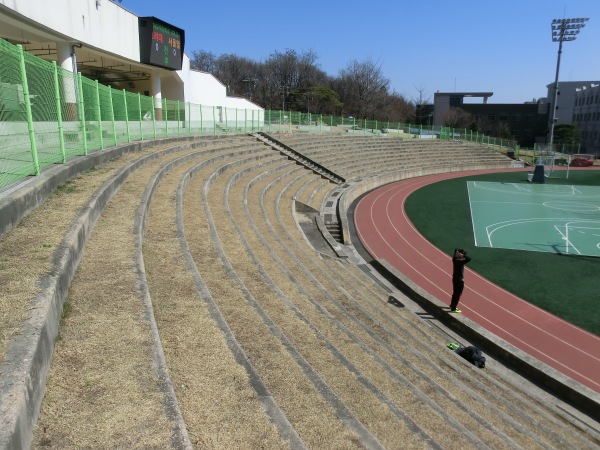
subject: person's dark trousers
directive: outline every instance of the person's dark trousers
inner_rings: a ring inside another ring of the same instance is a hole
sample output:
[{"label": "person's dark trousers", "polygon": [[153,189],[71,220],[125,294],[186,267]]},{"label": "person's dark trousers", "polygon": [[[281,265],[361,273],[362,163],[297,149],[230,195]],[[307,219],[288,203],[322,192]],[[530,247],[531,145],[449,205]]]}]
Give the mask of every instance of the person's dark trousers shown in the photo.
[{"label": "person's dark trousers", "polygon": [[454,279],[452,280],[453,284],[453,292],[451,300],[451,304],[450,306],[451,310],[455,310],[457,307],[464,288],[464,280],[460,279]]}]

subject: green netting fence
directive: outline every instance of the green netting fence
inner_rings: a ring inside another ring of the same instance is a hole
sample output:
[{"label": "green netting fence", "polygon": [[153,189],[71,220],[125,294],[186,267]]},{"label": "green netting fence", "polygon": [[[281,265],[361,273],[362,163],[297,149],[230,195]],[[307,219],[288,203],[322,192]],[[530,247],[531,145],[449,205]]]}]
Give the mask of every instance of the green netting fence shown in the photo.
[{"label": "green netting fence", "polygon": [[64,163],[74,157],[135,141],[191,135],[239,134],[260,131],[338,132],[391,137],[413,137],[454,140],[467,140],[502,147],[514,147],[514,142],[496,139],[463,130],[435,127],[427,127],[362,119],[328,116],[290,111],[233,108],[195,104],[176,100],[162,99],[157,105],[154,98],[123,90],[117,90],[61,68],[54,62],[49,62],[25,52],[22,47],[0,39],[0,157],[0,189],[32,176],[36,176],[49,165]]}]

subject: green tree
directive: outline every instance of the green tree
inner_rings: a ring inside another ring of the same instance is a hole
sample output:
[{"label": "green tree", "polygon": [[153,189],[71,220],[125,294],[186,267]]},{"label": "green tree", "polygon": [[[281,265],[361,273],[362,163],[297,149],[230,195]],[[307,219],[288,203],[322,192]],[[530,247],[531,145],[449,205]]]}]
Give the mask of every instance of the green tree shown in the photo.
[{"label": "green tree", "polygon": [[579,128],[575,125],[571,124],[559,124],[554,127],[554,142],[561,144],[581,144],[581,132]]},{"label": "green tree", "polygon": [[288,101],[292,104],[296,106],[299,110],[319,114],[338,114],[342,111],[343,104],[340,100],[336,91],[327,87],[319,86],[315,86],[305,89],[299,89],[289,92]]}]

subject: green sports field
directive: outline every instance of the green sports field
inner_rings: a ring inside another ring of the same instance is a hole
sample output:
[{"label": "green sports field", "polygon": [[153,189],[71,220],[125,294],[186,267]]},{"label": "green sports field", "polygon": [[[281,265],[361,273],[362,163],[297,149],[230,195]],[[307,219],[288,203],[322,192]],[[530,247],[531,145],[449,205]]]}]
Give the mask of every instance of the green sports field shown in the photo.
[{"label": "green sports field", "polygon": [[[533,185],[527,182],[527,172],[508,172],[466,177],[439,182],[425,187],[412,194],[406,202],[406,211],[411,220],[420,232],[431,242],[449,255],[457,247],[466,247],[473,260],[470,264],[471,268],[490,280],[522,298],[593,333],[600,335],[600,292],[598,280],[600,272],[600,258],[565,250],[565,240],[555,236],[553,242],[562,243],[564,247],[554,246],[554,251],[539,250],[531,251],[537,245],[529,245],[526,249],[498,248],[491,246],[475,246],[476,228],[472,221],[468,182],[486,183],[491,182],[512,190],[521,188],[530,192]],[[570,171],[569,179],[547,179],[543,189],[553,190],[552,186],[561,186],[555,189],[562,193],[570,186],[600,186],[600,171],[584,171]],[[501,211],[488,221],[492,224],[502,222]],[[587,253],[593,253],[595,244],[589,243],[590,248]],[[506,208],[505,216],[515,208]],[[504,220],[514,220],[509,217]]]},{"label": "green sports field", "polygon": [[600,187],[543,183],[528,184],[469,180],[467,185],[475,245],[479,247],[499,248],[600,257]]}]

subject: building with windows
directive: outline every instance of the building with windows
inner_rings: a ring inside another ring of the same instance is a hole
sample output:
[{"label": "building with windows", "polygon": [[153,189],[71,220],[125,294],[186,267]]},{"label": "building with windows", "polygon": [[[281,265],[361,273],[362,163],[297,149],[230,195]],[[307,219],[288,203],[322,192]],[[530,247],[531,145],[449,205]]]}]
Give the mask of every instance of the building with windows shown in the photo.
[{"label": "building with windows", "polygon": [[[600,81],[576,81],[572,82],[559,82],[558,86],[557,99],[555,110],[555,124],[572,124],[573,111],[577,90],[583,86],[587,86],[600,83]],[[554,94],[554,83],[552,83],[547,85],[547,98],[550,104],[550,113],[555,105],[552,105]],[[550,115],[548,119],[548,124],[549,126],[552,119],[552,115]]]},{"label": "building with windows", "polygon": [[483,98],[483,105],[487,104],[489,97],[493,96],[493,92],[451,92],[453,93],[436,92],[434,95],[434,101],[433,124],[437,126],[444,126],[452,110],[458,108],[462,109],[464,105],[464,97],[473,98]]},{"label": "building with windows", "polygon": [[581,153],[590,153],[596,156],[600,155],[600,83],[591,83],[587,85],[580,85],[580,87],[575,89],[574,101],[571,122],[581,130]]},{"label": "building with windows", "polygon": [[545,142],[547,131],[548,105],[544,99],[537,101],[528,102],[521,104],[489,104],[485,105],[477,104],[467,104],[463,106],[464,110],[472,115],[480,131],[487,135],[493,136],[505,132],[509,133],[522,147],[533,147],[534,143]]},{"label": "building with windows", "polygon": [[[544,98],[521,104],[492,104],[487,101],[493,94],[493,92],[470,92],[440,93],[434,94],[434,125],[445,126],[455,118],[451,117],[458,111],[462,112],[467,120],[481,132],[487,135],[494,136],[508,135],[522,146],[530,147],[539,142],[545,142],[548,129],[548,104]],[[465,103],[463,98],[483,98],[483,103]]]}]

